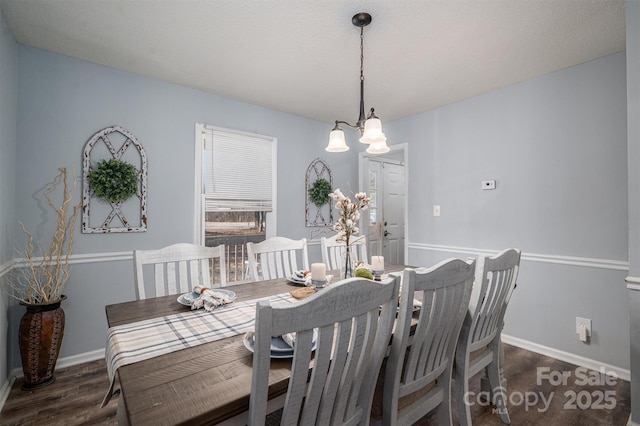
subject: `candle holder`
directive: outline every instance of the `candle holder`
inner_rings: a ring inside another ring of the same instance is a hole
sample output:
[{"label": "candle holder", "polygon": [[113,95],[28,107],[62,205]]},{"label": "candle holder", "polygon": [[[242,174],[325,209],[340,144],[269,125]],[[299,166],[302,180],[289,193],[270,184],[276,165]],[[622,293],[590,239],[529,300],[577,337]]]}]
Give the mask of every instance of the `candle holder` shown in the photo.
[{"label": "candle holder", "polygon": [[315,289],[322,288],[327,285],[326,266],[324,263],[313,263],[311,266],[311,286]]},{"label": "candle holder", "polygon": [[329,282],[327,281],[329,280],[313,280],[312,278],[311,282],[311,286],[315,289],[321,289],[327,286]]},{"label": "candle holder", "polygon": [[376,281],[381,281],[381,277],[384,272],[384,257],[382,256],[372,256],[371,261],[371,267],[375,282]]}]

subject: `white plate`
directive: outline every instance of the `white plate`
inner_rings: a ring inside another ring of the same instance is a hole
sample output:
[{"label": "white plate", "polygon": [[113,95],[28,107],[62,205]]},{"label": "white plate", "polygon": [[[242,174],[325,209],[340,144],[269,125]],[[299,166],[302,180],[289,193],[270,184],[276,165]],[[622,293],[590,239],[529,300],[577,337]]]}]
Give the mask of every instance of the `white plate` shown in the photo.
[{"label": "white plate", "polygon": [[298,285],[306,285],[306,281],[305,279],[301,279],[294,275],[292,275],[287,279],[291,282]]},{"label": "white plate", "polygon": [[[177,299],[178,303],[182,304],[186,306],[191,306],[194,300],[198,298],[201,294],[194,292],[191,292],[180,295]],[[231,301],[236,300],[237,296],[235,292],[229,290],[219,289],[210,289],[210,291],[219,293],[224,294],[229,297]]]},{"label": "white plate", "polygon": [[[294,284],[302,286],[307,286],[307,282],[306,279],[301,279],[294,275],[287,277],[288,281]],[[331,282],[333,276],[331,275],[326,275],[327,284]],[[311,282],[309,282],[309,286],[311,286]]]},{"label": "white plate", "polygon": [[[280,337],[271,337],[271,358],[292,358],[294,350]],[[254,331],[250,331],[244,334],[243,341],[244,345],[250,352],[254,353]],[[314,328],[313,343],[312,351],[315,350],[317,346],[317,332]]]}]

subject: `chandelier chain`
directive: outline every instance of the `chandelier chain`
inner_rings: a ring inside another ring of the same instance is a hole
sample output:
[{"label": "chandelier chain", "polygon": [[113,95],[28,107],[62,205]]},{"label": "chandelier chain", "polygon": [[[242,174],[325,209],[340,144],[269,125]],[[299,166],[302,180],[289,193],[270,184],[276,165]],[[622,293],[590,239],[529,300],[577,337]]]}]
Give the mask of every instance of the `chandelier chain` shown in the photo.
[{"label": "chandelier chain", "polygon": [[330,134],[328,146],[324,149],[329,152],[343,152],[350,149],[346,144],[344,133],[340,125],[342,124],[350,127],[359,130],[361,136],[359,140],[365,144],[370,144],[366,151],[368,154],[383,154],[390,150],[386,143],[386,137],[382,131],[382,124],[379,118],[374,114],[374,108],[370,109],[369,116],[365,115],[364,100],[364,27],[370,24],[372,19],[370,14],[363,12],[353,16],[351,21],[354,26],[360,27],[360,90],[359,115],[358,120],[355,125],[341,120],[336,120],[335,125]]},{"label": "chandelier chain", "polygon": [[364,82],[364,78],[363,71],[364,70],[363,63],[364,59],[363,52],[363,41],[364,39],[363,34],[364,26],[361,26],[360,43],[360,47],[361,53],[360,58],[361,62],[360,73],[360,80]]}]

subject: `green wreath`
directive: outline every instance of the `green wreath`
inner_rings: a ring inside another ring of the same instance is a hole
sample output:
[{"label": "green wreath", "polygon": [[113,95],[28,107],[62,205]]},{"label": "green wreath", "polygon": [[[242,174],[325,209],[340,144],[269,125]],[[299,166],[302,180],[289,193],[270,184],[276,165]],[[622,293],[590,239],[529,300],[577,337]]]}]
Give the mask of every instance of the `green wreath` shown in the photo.
[{"label": "green wreath", "polygon": [[128,199],[137,194],[138,186],[138,170],[131,164],[115,159],[103,160],[98,163],[95,169],[90,172],[88,178],[90,184],[94,191],[95,195],[99,198],[112,203],[120,203]]},{"label": "green wreath", "polygon": [[308,189],[309,197],[310,201],[316,205],[316,206],[320,207],[329,202],[329,195],[332,191],[331,184],[325,178],[320,178],[315,181],[312,186]]}]

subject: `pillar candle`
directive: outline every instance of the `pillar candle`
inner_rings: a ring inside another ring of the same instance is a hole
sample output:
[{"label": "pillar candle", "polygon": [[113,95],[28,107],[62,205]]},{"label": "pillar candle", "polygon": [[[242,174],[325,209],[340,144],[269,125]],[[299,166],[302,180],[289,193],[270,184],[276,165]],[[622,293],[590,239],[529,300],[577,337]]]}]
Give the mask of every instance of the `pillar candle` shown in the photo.
[{"label": "pillar candle", "polygon": [[321,281],[325,281],[326,279],[326,265],[323,263],[313,263],[311,266],[311,278],[312,280]]},{"label": "pillar candle", "polygon": [[373,271],[383,271],[384,269],[384,257],[382,256],[372,256],[371,261],[371,267]]}]

